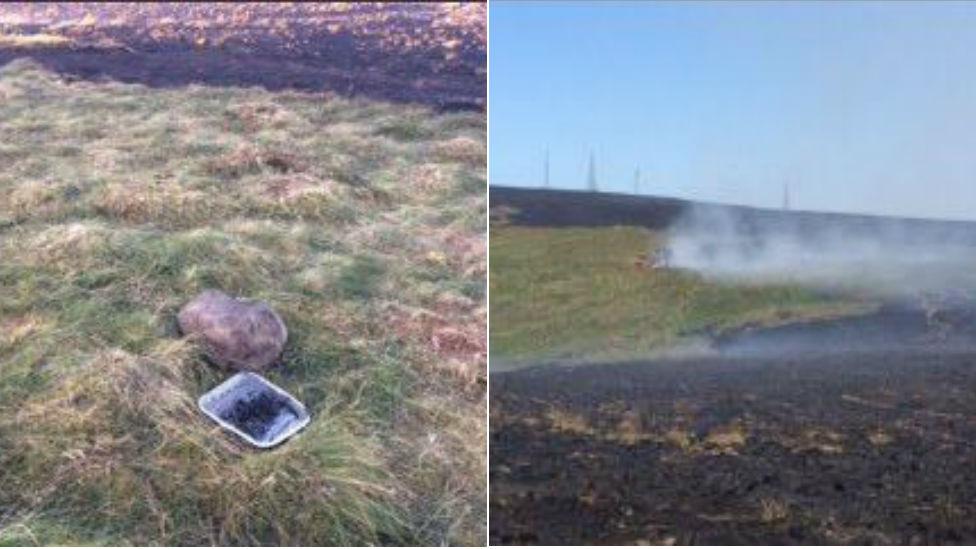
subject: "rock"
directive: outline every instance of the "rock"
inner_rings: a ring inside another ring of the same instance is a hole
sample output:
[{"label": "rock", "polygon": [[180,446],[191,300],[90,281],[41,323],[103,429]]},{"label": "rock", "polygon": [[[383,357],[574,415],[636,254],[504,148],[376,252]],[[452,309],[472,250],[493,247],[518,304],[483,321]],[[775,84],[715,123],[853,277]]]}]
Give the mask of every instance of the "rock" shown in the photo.
[{"label": "rock", "polygon": [[272,365],[281,354],[287,338],[287,330],[281,318],[264,302],[236,299],[216,290],[206,290],[183,307],[177,316],[181,332],[186,335],[198,337],[203,344],[207,357],[217,365],[238,370],[263,370]]}]

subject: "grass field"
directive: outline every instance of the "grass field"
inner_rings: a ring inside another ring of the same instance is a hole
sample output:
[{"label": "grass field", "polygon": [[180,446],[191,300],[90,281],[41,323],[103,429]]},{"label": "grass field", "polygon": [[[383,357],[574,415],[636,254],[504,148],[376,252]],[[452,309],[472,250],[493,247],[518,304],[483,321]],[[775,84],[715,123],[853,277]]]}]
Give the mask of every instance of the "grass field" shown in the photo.
[{"label": "grass field", "polygon": [[637,227],[589,228],[531,228],[493,224],[491,231],[491,349],[493,361],[515,363],[554,359],[606,360],[643,357],[703,330],[716,331],[749,325],[771,325],[798,320],[848,314],[871,307],[870,303],[829,298],[807,289],[791,286],[750,286],[713,283],[689,272],[649,269],[640,265],[649,252],[663,242],[661,233]]},{"label": "grass field", "polygon": [[[0,412],[0,544],[483,544],[485,537],[485,114],[436,114],[424,108],[304,94],[203,87],[160,89],[110,83],[66,82],[26,61],[0,67]],[[313,420],[304,432],[275,451],[259,452],[240,446],[198,412],[195,398],[229,375],[210,366],[177,334],[174,317],[180,306],[206,287],[265,300],[284,317],[290,336],[282,365],[268,376],[308,405]]]}]

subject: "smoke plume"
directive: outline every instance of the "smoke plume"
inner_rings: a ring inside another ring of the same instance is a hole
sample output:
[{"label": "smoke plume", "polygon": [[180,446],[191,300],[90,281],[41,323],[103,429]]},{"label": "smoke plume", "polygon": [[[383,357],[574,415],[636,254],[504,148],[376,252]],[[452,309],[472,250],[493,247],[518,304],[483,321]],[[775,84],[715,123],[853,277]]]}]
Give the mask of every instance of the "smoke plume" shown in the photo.
[{"label": "smoke plume", "polygon": [[914,297],[921,293],[968,294],[976,292],[976,224],[801,212],[786,212],[705,205],[690,206],[668,234],[669,266],[698,272],[707,278],[729,282],[759,284],[781,283],[802,285],[832,291],[854,291],[889,297]]}]

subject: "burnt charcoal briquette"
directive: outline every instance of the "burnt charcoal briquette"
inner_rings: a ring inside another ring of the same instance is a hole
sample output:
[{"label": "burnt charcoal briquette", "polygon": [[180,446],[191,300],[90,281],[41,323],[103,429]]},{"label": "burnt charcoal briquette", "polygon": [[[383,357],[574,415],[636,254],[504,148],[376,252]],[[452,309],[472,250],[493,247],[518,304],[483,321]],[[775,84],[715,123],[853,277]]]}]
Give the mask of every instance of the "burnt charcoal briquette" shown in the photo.
[{"label": "burnt charcoal briquette", "polygon": [[237,400],[228,410],[221,414],[221,418],[256,439],[265,438],[272,426],[276,425],[283,416],[288,419],[298,418],[298,414],[291,408],[286,400],[275,395],[267,393],[260,393],[252,398]]}]

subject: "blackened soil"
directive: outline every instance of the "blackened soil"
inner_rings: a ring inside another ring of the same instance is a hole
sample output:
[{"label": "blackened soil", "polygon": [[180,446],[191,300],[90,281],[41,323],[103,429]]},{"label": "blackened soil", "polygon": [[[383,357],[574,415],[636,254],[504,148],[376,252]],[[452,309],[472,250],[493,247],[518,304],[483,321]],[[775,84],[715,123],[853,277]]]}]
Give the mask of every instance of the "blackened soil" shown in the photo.
[{"label": "blackened soil", "polygon": [[518,188],[493,185],[488,188],[492,221],[503,221],[516,225],[547,227],[595,227],[621,225],[646,227],[652,229],[665,229],[677,220],[690,203],[682,200],[652,197],[643,197],[611,193]]},{"label": "blackened soil", "polygon": [[[16,58],[29,57],[70,79],[109,79],[166,88],[197,84],[217,86],[260,86],[272,90],[324,92],[389,101],[427,104],[443,110],[484,110],[487,90],[487,55],[485,45],[474,36],[460,32],[452,34],[437,25],[430,6],[397,4],[384,5],[351,5],[333,14],[331,19],[341,30],[333,31],[323,24],[306,20],[301,4],[277,9],[268,5],[255,5],[253,9],[270,12],[263,15],[289,30],[283,34],[274,33],[275,26],[235,24],[219,3],[207,6],[193,16],[205,19],[199,25],[180,13],[180,7],[152,6],[125,12],[126,7],[107,5],[87,6],[71,16],[78,17],[85,11],[96,14],[100,23],[86,29],[75,28],[69,33],[75,41],[70,47],[0,50],[0,67]],[[456,43],[449,52],[433,39],[411,48],[389,46],[390,37],[421,37],[444,33],[442,40]],[[344,22],[371,15],[382,21],[364,29]],[[41,25],[21,25],[11,31],[28,32],[53,32]],[[128,13],[124,24],[101,24]],[[72,12],[68,5],[51,8]]]},{"label": "blackened soil", "polygon": [[908,240],[905,244],[947,241],[976,244],[976,223],[963,221],[947,221],[816,212],[772,210],[750,207],[688,201],[679,199],[601,192],[522,188],[493,185],[489,187],[490,213],[493,225],[504,223],[520,226],[541,227],[581,227],[636,226],[656,230],[668,229],[680,223],[691,208],[695,208],[701,219],[717,219],[716,231],[727,231],[734,225],[736,234],[768,234],[785,233],[811,239],[823,234],[836,235],[838,230],[849,237],[897,234]]},{"label": "blackened soil", "polygon": [[758,357],[781,357],[784,353],[809,354],[870,353],[881,350],[888,352],[925,350],[936,353],[976,353],[976,303],[968,299],[964,301],[941,303],[927,312],[917,303],[904,302],[883,305],[874,313],[859,316],[794,323],[771,328],[757,328],[747,327],[718,335],[714,340],[714,347],[726,356]]},{"label": "blackened soil", "polygon": [[[976,357],[964,334],[948,335],[956,344],[943,347],[928,325],[918,325],[918,313],[901,310],[863,320],[861,333],[877,342],[911,339],[920,344],[852,347],[841,353],[828,348],[830,339],[857,340],[858,324],[811,327],[807,347],[792,353],[784,343],[799,341],[801,328],[739,335],[741,345],[750,338],[777,342],[778,352],[747,353],[690,361],[609,364],[570,368],[542,368],[492,374],[490,448],[490,541],[495,544],[677,543],[686,544],[939,544],[976,542]],[[891,321],[889,338],[873,333]],[[956,318],[968,327],[965,314]]]},{"label": "blackened soil", "polygon": [[260,440],[264,438],[268,430],[277,418],[283,414],[297,415],[285,399],[268,393],[260,393],[255,397],[249,400],[239,400],[225,413],[220,418],[232,424],[255,439]]}]

